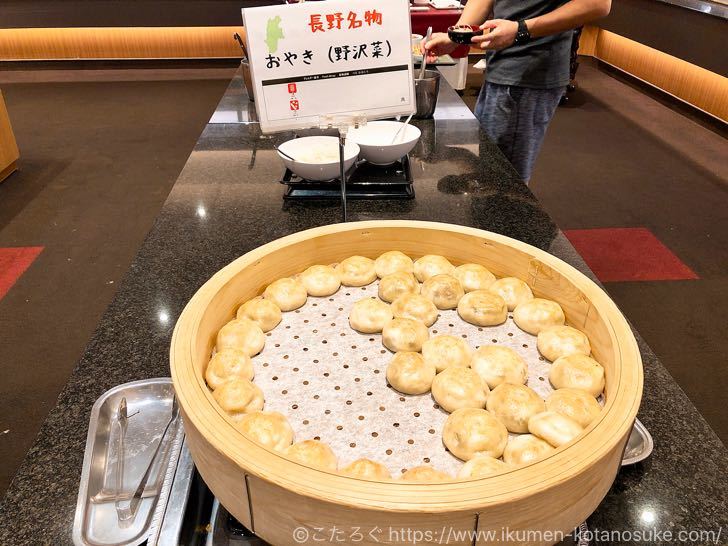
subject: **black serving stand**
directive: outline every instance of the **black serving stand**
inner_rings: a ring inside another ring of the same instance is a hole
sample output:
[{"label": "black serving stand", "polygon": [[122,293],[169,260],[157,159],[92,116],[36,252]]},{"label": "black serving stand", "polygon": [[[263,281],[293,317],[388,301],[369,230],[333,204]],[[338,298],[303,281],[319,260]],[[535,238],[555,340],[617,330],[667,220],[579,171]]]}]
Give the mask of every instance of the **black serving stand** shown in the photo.
[{"label": "black serving stand", "polygon": [[286,169],[280,183],[286,186],[283,197],[287,200],[314,200],[367,199],[371,200],[390,199],[413,199],[415,194],[409,157],[405,156],[393,164],[385,166],[374,165],[365,161],[358,162],[353,169],[347,173],[345,187],[342,187],[340,178],[322,182],[305,180],[294,174],[290,169]]}]

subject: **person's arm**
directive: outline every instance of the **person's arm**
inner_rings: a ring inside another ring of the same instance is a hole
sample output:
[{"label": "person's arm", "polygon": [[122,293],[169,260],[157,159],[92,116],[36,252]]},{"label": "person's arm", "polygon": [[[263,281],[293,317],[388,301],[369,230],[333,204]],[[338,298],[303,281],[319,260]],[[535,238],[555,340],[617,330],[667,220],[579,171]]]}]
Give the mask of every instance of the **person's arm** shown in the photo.
[{"label": "person's arm", "polygon": [[[571,0],[558,8],[548,13],[525,21],[527,27],[531,36],[535,38],[554,34],[573,29],[610,14],[611,0]],[[488,21],[480,27],[486,30],[491,30],[483,35],[474,37],[472,41],[482,49],[495,50],[500,50],[513,44],[518,28],[518,22],[498,19]]]},{"label": "person's arm", "polygon": [[[459,19],[456,25],[470,25],[477,27],[481,25],[491,13],[494,0],[469,0],[465,6]],[[433,62],[436,57],[443,55],[448,54],[455,50],[458,46],[449,39],[447,33],[434,33],[429,42],[423,44],[422,48],[428,51],[428,62]]]},{"label": "person's arm", "polygon": [[480,26],[492,12],[494,0],[469,0],[465,6],[457,25],[465,25]]}]

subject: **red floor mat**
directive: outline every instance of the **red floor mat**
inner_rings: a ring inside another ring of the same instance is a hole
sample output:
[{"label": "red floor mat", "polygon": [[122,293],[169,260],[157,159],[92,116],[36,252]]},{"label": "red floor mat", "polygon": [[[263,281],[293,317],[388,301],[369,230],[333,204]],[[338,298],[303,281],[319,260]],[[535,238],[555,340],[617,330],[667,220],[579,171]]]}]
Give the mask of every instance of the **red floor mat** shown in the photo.
[{"label": "red floor mat", "polygon": [[603,228],[597,229],[566,230],[564,233],[601,282],[620,281],[652,281],[698,279],[697,275],[674,254],[647,228]]},{"label": "red floor mat", "polygon": [[26,247],[0,248],[0,299],[2,299],[19,278],[33,262],[43,249],[44,247],[40,246],[38,247]]}]

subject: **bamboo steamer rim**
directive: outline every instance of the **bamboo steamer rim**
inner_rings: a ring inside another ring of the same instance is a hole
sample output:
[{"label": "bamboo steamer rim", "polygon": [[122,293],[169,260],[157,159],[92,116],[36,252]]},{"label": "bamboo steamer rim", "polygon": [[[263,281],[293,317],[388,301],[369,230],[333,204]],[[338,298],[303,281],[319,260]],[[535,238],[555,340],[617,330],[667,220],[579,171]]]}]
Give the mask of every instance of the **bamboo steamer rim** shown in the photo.
[{"label": "bamboo steamer rim", "polygon": [[[378,220],[328,225],[291,234],[254,249],[222,268],[200,288],[184,308],[175,327],[171,343],[170,364],[173,383],[185,421],[193,426],[221,456],[225,456],[245,472],[306,496],[356,508],[381,509],[397,512],[433,512],[470,510],[512,501],[555,486],[598,463],[631,430],[641,400],[643,377],[640,353],[631,328],[614,303],[601,288],[575,268],[542,250],[517,240],[479,229],[434,222],[397,220]],[[383,482],[359,479],[305,466],[251,441],[235,428],[232,421],[215,402],[202,374],[196,373],[193,358],[195,341],[203,314],[218,291],[241,271],[269,253],[313,238],[351,231],[366,235],[372,230],[398,228],[431,230],[475,237],[509,246],[527,254],[555,270],[589,298],[593,306],[598,307],[607,328],[615,354],[616,377],[610,378],[610,392],[599,418],[588,427],[577,440],[559,448],[539,461],[491,476],[463,481],[426,484],[393,481]]]}]

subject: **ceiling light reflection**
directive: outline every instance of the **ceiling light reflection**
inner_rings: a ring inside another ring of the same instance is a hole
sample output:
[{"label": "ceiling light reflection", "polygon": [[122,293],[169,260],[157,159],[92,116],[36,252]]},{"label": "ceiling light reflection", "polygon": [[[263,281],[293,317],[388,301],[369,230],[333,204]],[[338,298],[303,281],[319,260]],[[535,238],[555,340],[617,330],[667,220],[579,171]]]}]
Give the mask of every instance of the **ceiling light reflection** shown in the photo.
[{"label": "ceiling light reflection", "polygon": [[642,522],[650,524],[655,522],[656,518],[656,514],[652,510],[648,509],[642,511],[640,518]]}]

